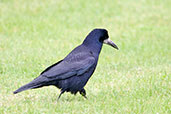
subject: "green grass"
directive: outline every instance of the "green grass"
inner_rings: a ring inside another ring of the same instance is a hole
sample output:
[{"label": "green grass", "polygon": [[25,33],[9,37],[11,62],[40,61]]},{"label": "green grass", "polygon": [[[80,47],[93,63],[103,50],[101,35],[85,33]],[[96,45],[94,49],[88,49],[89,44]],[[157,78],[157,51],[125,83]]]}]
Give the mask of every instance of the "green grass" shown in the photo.
[{"label": "green grass", "polygon": [[[39,113],[37,114],[47,113],[51,114],[56,113],[65,113],[79,114],[83,113],[98,114],[102,113],[107,114],[123,114],[127,113],[144,114],[171,114],[171,25],[171,0],[123,0],[119,1],[107,0],[91,1],[93,0],[77,0],[73,1],[69,0],[49,0],[45,1],[39,0],[0,0],[0,114],[15,113],[17,114],[22,113]],[[118,52],[109,46],[104,45],[99,60],[97,69],[85,87],[87,93],[88,101],[79,95],[74,96],[69,93],[65,93],[61,98],[59,102],[56,101],[60,91],[54,87],[46,87],[39,89],[26,91],[16,95],[11,94],[14,90],[27,83],[39,75],[42,70],[66,56],[73,48],[80,44],[88,33],[96,27],[106,28],[109,32],[110,38],[117,44],[120,49]]]}]

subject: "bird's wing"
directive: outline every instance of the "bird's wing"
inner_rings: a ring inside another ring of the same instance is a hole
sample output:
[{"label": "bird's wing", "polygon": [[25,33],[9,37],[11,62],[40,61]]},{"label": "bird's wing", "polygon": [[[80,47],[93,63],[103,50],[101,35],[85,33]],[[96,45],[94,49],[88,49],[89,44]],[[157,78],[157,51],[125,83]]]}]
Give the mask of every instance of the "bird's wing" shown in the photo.
[{"label": "bird's wing", "polygon": [[49,70],[50,69],[63,61],[64,60],[61,60],[56,63],[48,67],[43,71],[40,73],[42,74]]},{"label": "bird's wing", "polygon": [[54,65],[43,72],[41,75],[51,79],[54,80],[61,80],[66,79],[73,76],[80,76],[86,72],[91,68],[94,66],[95,62],[95,58],[92,56],[88,56],[83,54],[82,56],[77,56],[79,55],[74,56],[68,60],[64,60],[55,65]]}]

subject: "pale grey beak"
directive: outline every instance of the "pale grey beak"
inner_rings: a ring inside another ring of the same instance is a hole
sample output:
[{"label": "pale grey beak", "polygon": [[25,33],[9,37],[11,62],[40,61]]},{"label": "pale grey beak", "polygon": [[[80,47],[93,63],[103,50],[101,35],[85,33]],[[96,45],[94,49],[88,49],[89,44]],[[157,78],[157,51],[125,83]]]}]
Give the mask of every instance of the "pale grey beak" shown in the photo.
[{"label": "pale grey beak", "polygon": [[103,43],[107,44],[117,49],[118,51],[119,49],[116,44],[114,44],[112,40],[111,41],[109,37],[108,39],[104,40]]}]

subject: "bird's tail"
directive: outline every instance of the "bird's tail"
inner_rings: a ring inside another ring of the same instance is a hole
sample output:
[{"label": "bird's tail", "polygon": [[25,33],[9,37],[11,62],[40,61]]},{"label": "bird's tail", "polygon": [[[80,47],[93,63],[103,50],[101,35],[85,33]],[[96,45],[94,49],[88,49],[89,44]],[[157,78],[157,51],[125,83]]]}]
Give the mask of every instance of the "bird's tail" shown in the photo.
[{"label": "bird's tail", "polygon": [[45,86],[45,79],[44,81],[43,77],[38,76],[40,77],[38,77],[29,83],[21,87],[12,93],[16,94],[23,91],[30,89],[38,88],[41,87]]}]

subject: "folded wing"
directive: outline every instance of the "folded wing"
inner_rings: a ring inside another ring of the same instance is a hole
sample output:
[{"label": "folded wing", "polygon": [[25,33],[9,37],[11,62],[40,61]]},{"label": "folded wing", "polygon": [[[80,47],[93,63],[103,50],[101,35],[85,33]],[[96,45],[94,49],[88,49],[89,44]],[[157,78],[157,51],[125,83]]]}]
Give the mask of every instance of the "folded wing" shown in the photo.
[{"label": "folded wing", "polygon": [[71,60],[64,60],[57,64],[52,66],[53,67],[48,68],[44,71],[43,72],[42,74],[41,72],[41,76],[47,77],[48,79],[53,80],[63,80],[69,78],[73,76],[80,76],[87,72],[88,70],[89,72],[89,69],[93,67],[95,63],[95,58],[92,56],[86,56],[82,55],[84,56],[75,56],[75,58]]}]

